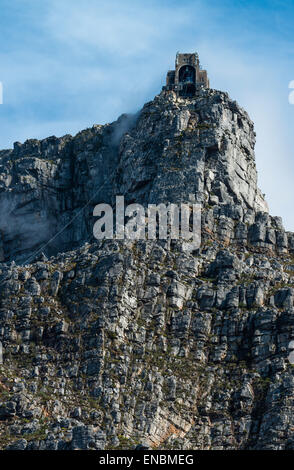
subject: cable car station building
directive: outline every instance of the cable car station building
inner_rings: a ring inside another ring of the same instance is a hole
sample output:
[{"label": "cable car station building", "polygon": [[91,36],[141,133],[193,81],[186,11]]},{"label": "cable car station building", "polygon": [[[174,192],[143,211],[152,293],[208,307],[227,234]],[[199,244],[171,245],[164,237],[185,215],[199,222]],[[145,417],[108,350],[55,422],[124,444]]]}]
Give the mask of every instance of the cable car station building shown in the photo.
[{"label": "cable car station building", "polygon": [[166,91],[175,91],[179,96],[190,97],[195,95],[197,88],[203,87],[205,88],[209,88],[209,81],[206,70],[202,70],[199,60],[199,57],[197,53],[176,53],[175,70],[168,71],[166,80],[166,84],[162,89]]}]

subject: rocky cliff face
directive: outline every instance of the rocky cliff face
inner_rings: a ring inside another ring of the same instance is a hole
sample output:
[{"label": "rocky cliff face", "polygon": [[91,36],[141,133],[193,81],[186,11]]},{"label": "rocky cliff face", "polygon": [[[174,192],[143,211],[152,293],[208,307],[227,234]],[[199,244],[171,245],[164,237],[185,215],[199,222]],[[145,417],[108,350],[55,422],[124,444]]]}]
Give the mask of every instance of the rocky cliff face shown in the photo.
[{"label": "rocky cliff face", "polygon": [[165,202],[194,202],[214,206],[214,211],[235,211],[235,219],[253,221],[256,211],[267,211],[266,204],[258,189],[254,157],[255,136],[252,123],[245,112],[224,93],[204,89],[197,98],[188,100],[177,98],[174,93],[162,94],[146,105],[137,116],[123,116],[115,123],[86,130],[74,137],[66,136],[59,139],[51,137],[42,141],[29,140],[23,144],[16,143],[13,150],[0,152],[0,242],[2,261],[31,261],[40,247],[48,255],[74,248],[87,241],[92,241],[93,219],[93,207],[100,202],[113,204],[116,195],[124,195],[127,203],[133,201],[143,204]]},{"label": "rocky cliff face", "polygon": [[[294,372],[288,360],[288,344],[294,336],[294,235],[284,231],[280,218],[270,216],[264,198],[258,189],[254,155],[255,133],[248,115],[223,92],[203,89],[196,98],[177,98],[173,92],[162,92],[136,116],[123,116],[115,123],[86,130],[76,135],[15,144],[14,149],[0,152],[1,263],[0,268],[0,340],[3,350],[0,378],[0,448],[21,449],[75,449],[132,448],[141,443],[159,449],[293,449],[294,410],[293,406]],[[202,205],[202,241],[200,249],[187,254],[181,241],[147,241],[107,240],[98,242],[93,239],[93,208],[98,202],[114,203],[116,195],[124,195],[127,203],[197,202]]]}]

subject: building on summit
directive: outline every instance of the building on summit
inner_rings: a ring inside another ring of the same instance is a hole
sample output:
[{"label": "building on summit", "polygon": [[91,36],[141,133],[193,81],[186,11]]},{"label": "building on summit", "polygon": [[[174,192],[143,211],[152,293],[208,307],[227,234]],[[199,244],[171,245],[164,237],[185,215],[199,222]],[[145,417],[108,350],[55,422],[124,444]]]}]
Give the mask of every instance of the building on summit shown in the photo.
[{"label": "building on summit", "polygon": [[195,95],[197,89],[202,88],[209,88],[209,81],[206,70],[201,69],[198,53],[180,53],[178,52],[176,56],[175,66],[175,70],[168,71],[166,80],[166,84],[162,89],[166,91],[175,91],[180,96],[185,96],[187,97]]}]

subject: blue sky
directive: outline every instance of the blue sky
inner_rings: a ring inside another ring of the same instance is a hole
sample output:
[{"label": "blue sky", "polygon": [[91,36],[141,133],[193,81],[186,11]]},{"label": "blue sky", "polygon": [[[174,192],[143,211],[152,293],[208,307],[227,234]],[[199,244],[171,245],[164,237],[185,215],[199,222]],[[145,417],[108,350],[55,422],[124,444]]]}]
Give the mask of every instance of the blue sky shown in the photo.
[{"label": "blue sky", "polygon": [[4,103],[0,107],[0,148],[10,148],[14,141],[23,141],[29,138],[43,138],[50,135],[73,134],[86,127],[115,120],[122,112],[134,112],[161,90],[168,69],[173,67],[176,51],[198,51],[203,67],[208,69],[211,87],[226,91],[246,109],[255,123],[257,135],[256,156],[260,188],[265,193],[272,215],[281,215],[287,229],[294,231],[294,144],[294,105],[288,104],[289,84],[294,78],[294,33],[293,29],[294,1],[264,1],[116,0],[0,0],[0,76],[4,89]]}]

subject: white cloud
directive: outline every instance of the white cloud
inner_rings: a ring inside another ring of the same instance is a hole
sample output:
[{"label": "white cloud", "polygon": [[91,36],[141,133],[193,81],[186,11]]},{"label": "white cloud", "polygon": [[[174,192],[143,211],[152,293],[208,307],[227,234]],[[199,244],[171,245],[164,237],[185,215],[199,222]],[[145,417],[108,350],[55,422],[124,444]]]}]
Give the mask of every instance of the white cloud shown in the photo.
[{"label": "white cloud", "polygon": [[82,3],[52,0],[53,7],[46,19],[50,32],[60,40],[78,49],[88,47],[93,47],[103,55],[112,63],[113,57],[121,59],[131,59],[134,55],[143,58],[145,53],[149,56],[161,49],[162,43],[167,41],[173,36],[175,29],[185,26],[189,18],[189,13],[186,7],[179,4],[172,7],[168,4],[162,7],[161,2],[150,2],[116,1],[103,1],[96,2],[87,0]]}]

